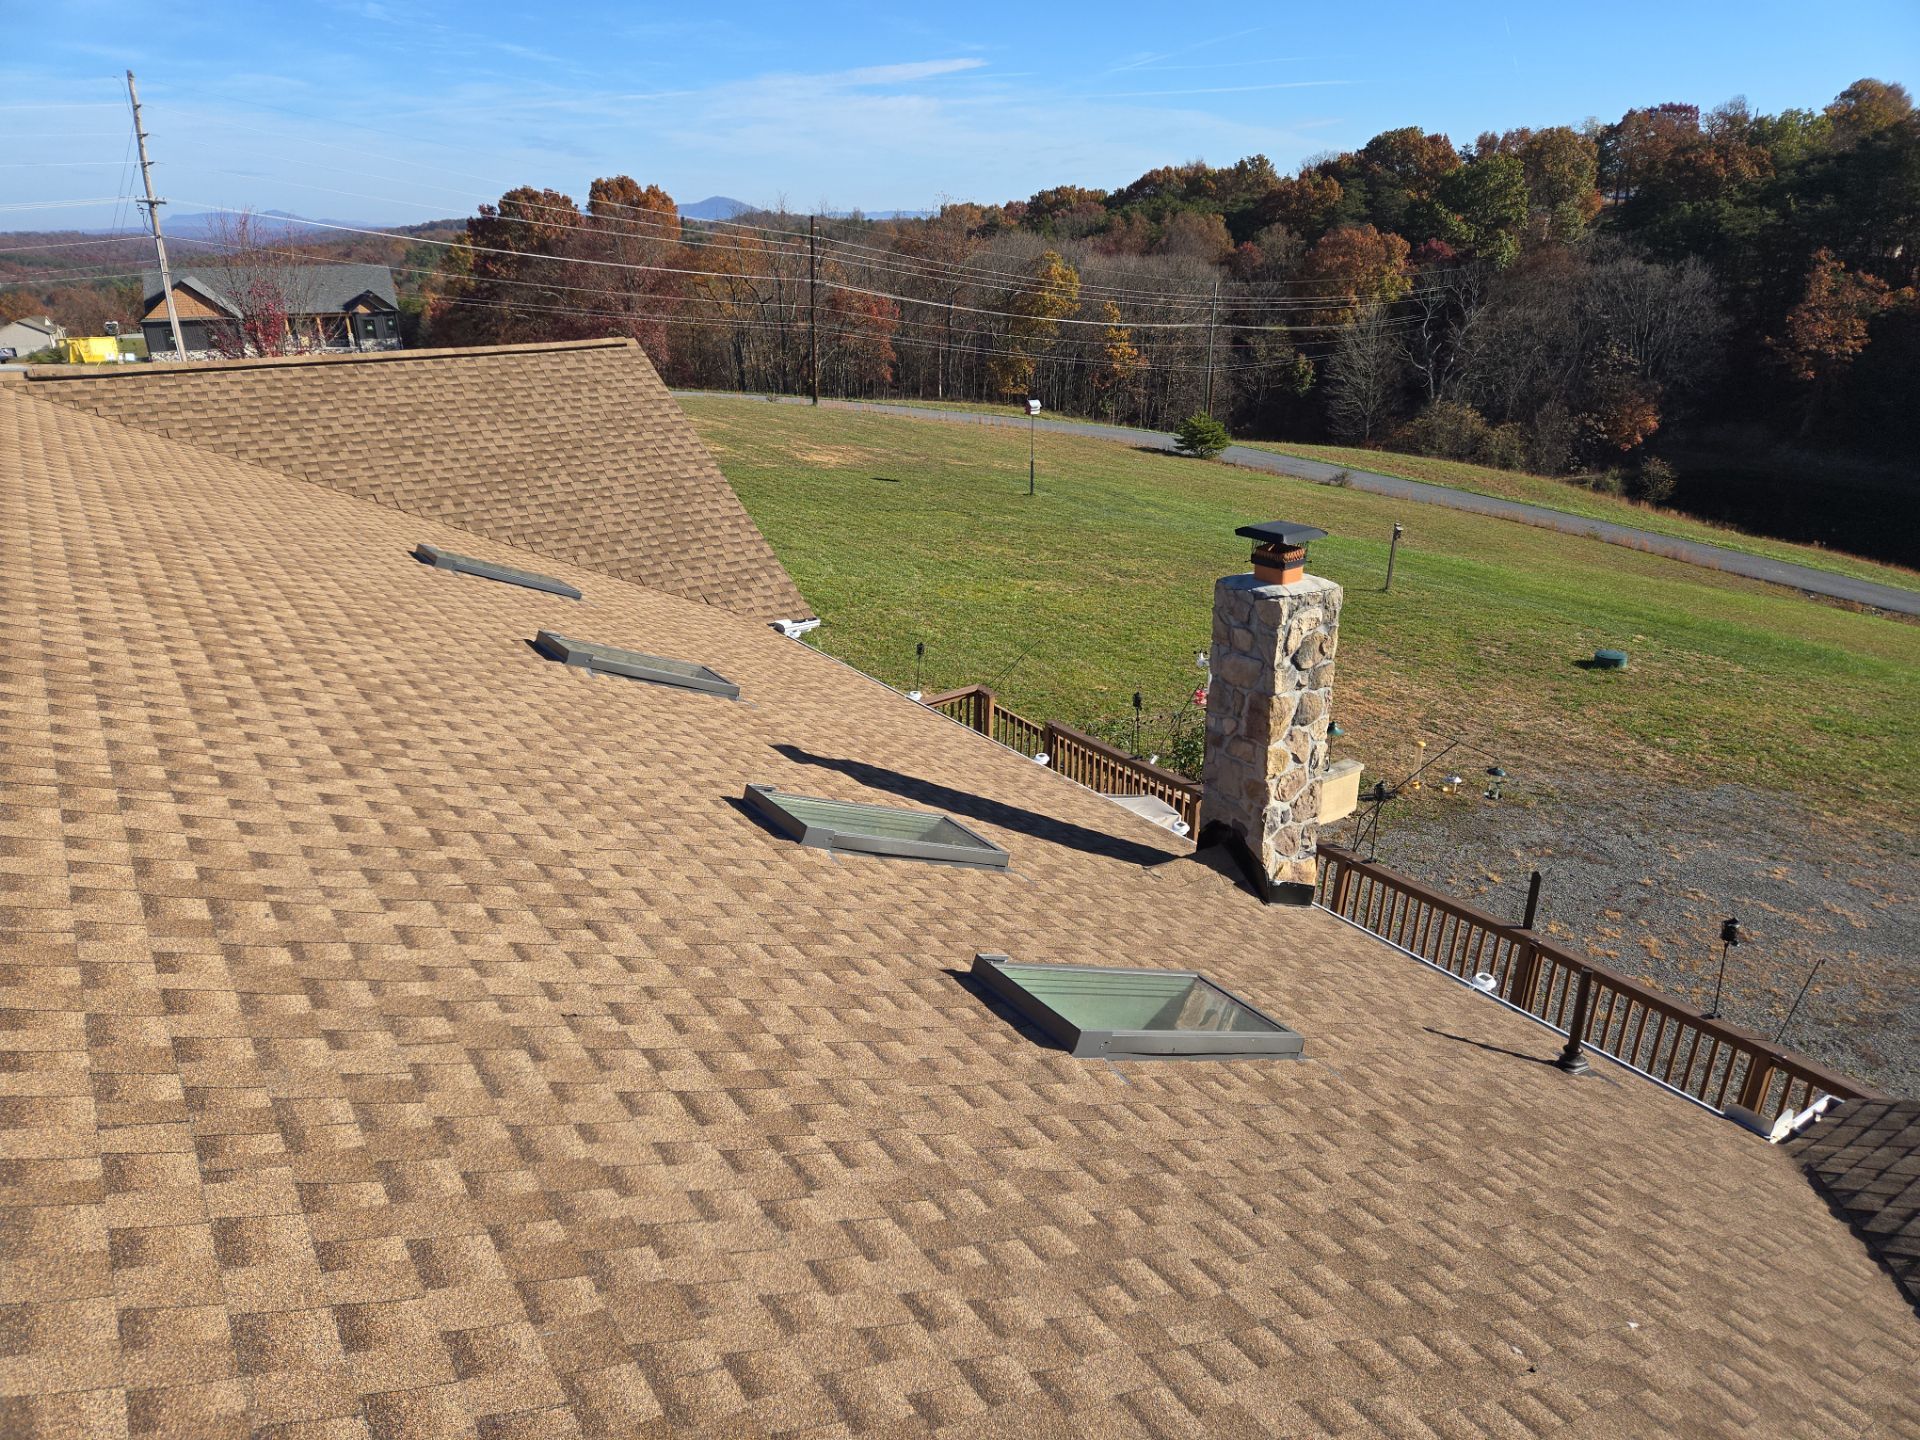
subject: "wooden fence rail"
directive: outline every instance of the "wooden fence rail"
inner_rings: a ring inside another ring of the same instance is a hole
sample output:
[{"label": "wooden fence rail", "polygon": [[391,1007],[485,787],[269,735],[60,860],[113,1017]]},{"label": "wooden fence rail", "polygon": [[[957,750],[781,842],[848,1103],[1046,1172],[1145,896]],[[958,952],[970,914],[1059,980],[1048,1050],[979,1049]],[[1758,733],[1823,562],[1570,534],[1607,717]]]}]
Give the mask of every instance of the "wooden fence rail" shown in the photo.
[{"label": "wooden fence rail", "polygon": [[1059,722],[1038,723],[1000,705],[992,690],[976,685],[928,697],[922,703],[1027,756],[1046,753],[1050,766],[1068,778],[1104,794],[1156,796],[1174,809],[1193,835],[1198,832],[1201,786],[1184,776],[1133,757],[1117,747]]},{"label": "wooden fence rail", "polygon": [[1787,1109],[1801,1110],[1819,1097],[1884,1099],[1884,1094],[1751,1032],[1712,1018],[1604,965],[1576,956],[1541,937],[1323,840],[1318,902],[1330,911],[1457,976],[1490,985],[1492,992],[1565,1032],[1571,1023],[1581,975],[1589,976],[1589,1002],[1580,1040],[1587,1046],[1616,1059],[1720,1112],[1735,1103],[1769,1121]]}]

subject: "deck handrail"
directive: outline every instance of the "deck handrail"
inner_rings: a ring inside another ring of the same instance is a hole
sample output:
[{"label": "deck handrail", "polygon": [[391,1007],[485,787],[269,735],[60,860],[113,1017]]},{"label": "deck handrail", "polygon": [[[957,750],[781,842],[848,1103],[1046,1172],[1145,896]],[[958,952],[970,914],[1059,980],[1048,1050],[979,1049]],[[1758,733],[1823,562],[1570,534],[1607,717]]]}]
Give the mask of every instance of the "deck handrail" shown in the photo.
[{"label": "deck handrail", "polygon": [[1146,794],[1161,799],[1177,812],[1191,834],[1198,832],[1201,786],[1183,775],[1131,756],[1122,749],[1057,721],[1036,722],[999,704],[996,694],[986,686],[972,685],[926,697],[922,703],[1029,757],[1045,753],[1051,767],[1069,779],[1105,794]]},{"label": "deck handrail", "polygon": [[1322,841],[1317,902],[1332,913],[1463,979],[1490,974],[1493,993],[1566,1034],[1577,1013],[1575,1002],[1581,976],[1589,976],[1590,995],[1580,1038],[1582,1043],[1720,1112],[1735,1103],[1769,1121],[1784,1111],[1803,1109],[1824,1094],[1843,1099],[1885,1099],[1885,1093],[1754,1033],[1703,1013],[1599,962],[1580,957],[1528,929],[1505,921],[1335,844]]}]

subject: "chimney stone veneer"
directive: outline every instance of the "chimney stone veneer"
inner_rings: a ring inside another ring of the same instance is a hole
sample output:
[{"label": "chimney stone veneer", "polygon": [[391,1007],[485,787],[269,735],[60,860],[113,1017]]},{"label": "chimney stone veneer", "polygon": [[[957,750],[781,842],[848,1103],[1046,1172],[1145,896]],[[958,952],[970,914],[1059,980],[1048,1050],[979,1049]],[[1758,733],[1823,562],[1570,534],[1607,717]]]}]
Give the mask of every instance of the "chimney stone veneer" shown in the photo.
[{"label": "chimney stone veneer", "polygon": [[1229,575],[1215,584],[1200,844],[1221,843],[1234,852],[1265,900],[1310,905],[1317,880],[1316,848],[1321,782],[1327,768],[1327,737],[1342,588],[1323,577],[1300,573],[1296,563],[1286,573],[1300,575],[1289,583],[1274,583],[1258,574]]}]

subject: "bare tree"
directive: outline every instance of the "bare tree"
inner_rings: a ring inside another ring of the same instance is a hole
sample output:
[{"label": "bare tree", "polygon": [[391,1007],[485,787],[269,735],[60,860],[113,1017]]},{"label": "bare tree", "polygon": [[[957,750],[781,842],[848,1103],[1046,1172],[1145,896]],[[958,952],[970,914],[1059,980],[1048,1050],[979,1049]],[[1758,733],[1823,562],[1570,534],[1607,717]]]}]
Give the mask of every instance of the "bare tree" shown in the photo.
[{"label": "bare tree", "polygon": [[1363,307],[1354,321],[1340,332],[1329,360],[1326,385],[1327,411],[1335,431],[1344,437],[1370,443],[1391,418],[1400,377],[1401,354],[1389,324],[1387,306],[1374,302]]},{"label": "bare tree", "polygon": [[215,290],[236,310],[232,316],[209,327],[213,347],[227,357],[297,353],[325,346],[328,337],[310,328],[316,307],[308,280],[312,263],[288,247],[287,238],[248,211],[216,218],[209,231],[218,251]]}]

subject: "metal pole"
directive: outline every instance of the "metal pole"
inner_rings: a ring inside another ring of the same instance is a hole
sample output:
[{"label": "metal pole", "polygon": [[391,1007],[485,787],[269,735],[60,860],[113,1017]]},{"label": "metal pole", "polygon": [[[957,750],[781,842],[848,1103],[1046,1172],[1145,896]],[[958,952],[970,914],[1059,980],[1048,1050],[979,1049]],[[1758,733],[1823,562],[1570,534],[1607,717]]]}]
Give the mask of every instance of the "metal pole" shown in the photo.
[{"label": "metal pole", "polygon": [[147,211],[161,279],[164,301],[176,357],[184,362],[186,353],[173,293],[170,268],[164,242],[158,207],[166,202],[155,196],[150,174],[151,164],[147,148],[147,134],[142,127],[140,104],[133,72],[128,69],[126,78],[146,199],[135,201]]},{"label": "metal pole", "polygon": [[1779,1045],[1793,1020],[1812,982],[1825,962],[1826,956],[1822,955],[1817,960],[1780,1029],[1777,1033],[1775,1043]]},{"label": "metal pole", "polygon": [[1037,418],[1030,407],[1030,455],[1029,478],[1029,497],[1033,496],[1035,492],[1035,462],[1034,437],[1037,426]]},{"label": "metal pole", "polygon": [[1219,291],[1219,281],[1217,276],[1213,283],[1207,343],[1205,394],[1205,411],[1209,418],[1213,416],[1215,332],[1216,328]]},{"label": "metal pole", "polygon": [[1720,1017],[1720,1007],[1724,977],[1729,946],[1723,942],[1722,951],[1716,982],[1713,1003],[1703,1017],[1707,1019],[1716,1019]]},{"label": "metal pole", "polygon": [[1587,1025],[1591,999],[1592,971],[1583,966],[1579,972],[1574,1011],[1569,1030],[1567,1044],[1555,1062],[1558,1068],[1572,1075],[1585,1075],[1592,1069],[1582,1053],[1582,1038]]},{"label": "metal pole", "polygon": [[1397,547],[1403,533],[1403,526],[1398,523],[1394,523],[1391,540],[1389,559],[1384,590],[1390,593],[1397,551]]},{"label": "metal pole", "polygon": [[1529,930],[1534,929],[1542,883],[1542,873],[1536,870],[1531,875],[1524,916],[1521,928]]},{"label": "metal pole", "polygon": [[809,215],[809,278],[808,299],[809,323],[809,383],[811,402],[816,407],[819,403],[819,386],[816,307],[817,271],[816,230],[817,217]]}]

